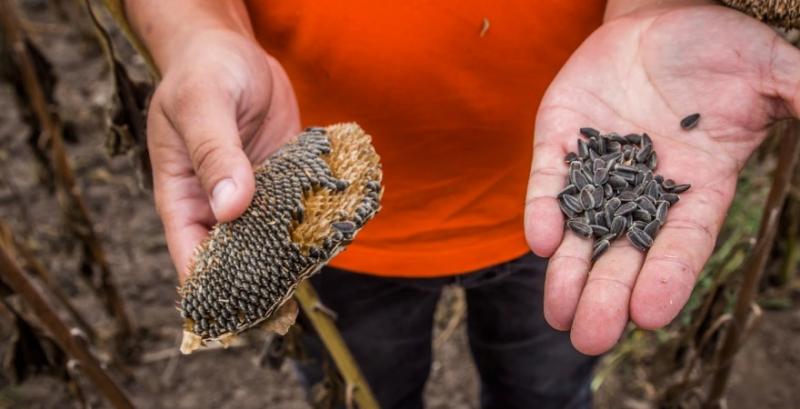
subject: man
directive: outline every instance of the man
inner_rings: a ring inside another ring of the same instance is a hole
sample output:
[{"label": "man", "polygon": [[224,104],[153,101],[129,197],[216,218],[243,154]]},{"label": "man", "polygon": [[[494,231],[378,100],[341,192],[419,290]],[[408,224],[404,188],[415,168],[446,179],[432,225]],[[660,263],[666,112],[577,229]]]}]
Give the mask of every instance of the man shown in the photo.
[{"label": "man", "polygon": [[[177,270],[183,275],[195,247],[215,222],[233,220],[247,207],[255,188],[251,169],[300,129],[300,113],[306,126],[356,120],[372,135],[384,166],[386,190],[381,214],[366,227],[349,249],[313,280],[324,302],[339,313],[338,324],[384,408],[422,407],[421,391],[429,370],[431,318],[440,289],[447,283],[466,287],[470,343],[482,380],[482,400],[484,408],[589,407],[588,382],[593,360],[585,355],[599,355],[614,346],[629,319],[644,328],[659,328],[672,320],[687,300],[696,277],[709,255],[734,192],[737,173],[773,121],[800,112],[800,53],[758,21],[706,1],[505,1],[414,1],[388,5],[364,0],[231,1],[127,1],[128,14],[165,75],[151,103],[147,138],[153,162],[156,203]],[[620,240],[594,266],[589,262],[591,243],[565,231],[555,195],[565,183],[564,153],[573,150],[578,127],[592,126],[606,132],[648,132],[659,153],[659,173],[694,186],[670,212],[668,222],[646,256]],[[680,131],[679,120],[692,112],[702,112],[701,125],[691,132]],[[528,173],[531,146],[534,152],[532,171]],[[546,329],[545,322],[569,335]]]}]

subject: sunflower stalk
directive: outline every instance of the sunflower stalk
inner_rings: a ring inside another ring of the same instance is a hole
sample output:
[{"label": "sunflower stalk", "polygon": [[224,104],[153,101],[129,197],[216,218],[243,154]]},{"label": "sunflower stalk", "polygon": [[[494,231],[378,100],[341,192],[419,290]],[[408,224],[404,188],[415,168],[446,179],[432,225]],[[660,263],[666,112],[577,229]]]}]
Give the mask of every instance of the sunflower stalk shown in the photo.
[{"label": "sunflower stalk", "polygon": [[79,362],[81,370],[105,397],[114,408],[121,409],[132,409],[133,405],[126,395],[90,351],[83,337],[79,336],[62,321],[56,312],[48,303],[45,298],[33,284],[17,263],[6,243],[0,241],[0,277],[2,281],[24,300],[30,307],[35,315],[50,334],[58,345],[62,349]]},{"label": "sunflower stalk", "polygon": [[[50,139],[50,164],[54,172],[57,198],[72,233],[81,240],[85,259],[87,263],[84,277],[103,304],[107,313],[115,319],[117,324],[117,340],[121,341],[129,338],[133,331],[124,303],[115,284],[104,252],[89,216],[88,210],[80,194],[64,145],[62,124],[51,105],[48,101],[29,49],[26,45],[27,38],[21,27],[10,0],[0,0],[0,23],[13,63],[18,66],[22,84],[29,104],[43,133]],[[86,276],[95,275],[94,280]],[[91,272],[95,266],[97,272]],[[117,347],[123,342],[117,342]]]},{"label": "sunflower stalk", "polygon": [[756,244],[744,270],[743,281],[737,298],[732,321],[728,327],[723,343],[716,360],[718,370],[714,373],[709,394],[704,404],[704,408],[713,409],[725,407],[724,400],[735,356],[742,344],[748,329],[752,323],[755,298],[758,292],[758,286],[774,244],[781,212],[789,190],[800,151],[800,121],[794,121],[778,124],[781,140],[778,164],[773,177],[773,181],[762,216]]}]

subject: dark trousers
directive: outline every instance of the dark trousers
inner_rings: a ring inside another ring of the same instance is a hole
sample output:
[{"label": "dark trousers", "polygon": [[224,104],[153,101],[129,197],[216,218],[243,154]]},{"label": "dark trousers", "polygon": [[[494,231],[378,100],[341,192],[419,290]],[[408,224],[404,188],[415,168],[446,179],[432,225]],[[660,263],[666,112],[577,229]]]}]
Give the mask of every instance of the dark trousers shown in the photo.
[{"label": "dark trousers", "polygon": [[[552,330],[543,318],[543,288],[546,260],[529,254],[512,261],[460,276],[420,279],[385,278],[358,274],[328,267],[311,279],[323,303],[337,313],[337,325],[383,409],[423,408],[422,392],[430,370],[432,354],[432,331],[434,310],[443,287],[454,284],[462,286],[466,292],[468,334],[471,351],[481,378],[481,405],[483,409],[591,408],[590,378],[595,359],[579,354],[571,345],[568,334]],[[321,369],[313,365],[301,365],[301,371],[304,378],[311,384],[321,379]],[[305,340],[307,350],[317,356],[322,352],[320,340],[310,334]]]}]

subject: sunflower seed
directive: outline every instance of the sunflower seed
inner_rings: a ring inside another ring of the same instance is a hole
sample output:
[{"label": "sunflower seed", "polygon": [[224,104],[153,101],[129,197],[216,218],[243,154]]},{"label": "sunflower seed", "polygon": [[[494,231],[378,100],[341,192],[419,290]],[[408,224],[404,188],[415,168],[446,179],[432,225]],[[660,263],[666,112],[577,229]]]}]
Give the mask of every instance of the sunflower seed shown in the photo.
[{"label": "sunflower seed", "polygon": [[678,202],[680,198],[679,198],[678,194],[672,193],[666,192],[668,193],[662,193],[659,198],[660,199],[667,201],[671,205],[673,205]]},{"label": "sunflower seed", "polygon": [[637,248],[642,251],[646,251],[651,245],[652,247],[653,239],[642,230],[638,228],[634,227],[627,231],[627,236],[631,243]]},{"label": "sunflower seed", "polygon": [[644,193],[652,199],[654,200],[658,200],[660,194],[659,190],[658,183],[653,180],[649,181],[651,182],[648,182],[645,190]]},{"label": "sunflower seed", "polygon": [[631,213],[633,216],[635,220],[644,221],[644,222],[648,222],[652,220],[652,214],[642,209],[636,209]]},{"label": "sunflower seed", "polygon": [[682,193],[688,190],[691,186],[690,184],[680,184],[672,187],[670,190],[673,193]]},{"label": "sunflower seed", "polygon": [[604,227],[608,226],[606,222],[605,212],[603,211],[599,211],[595,213],[594,217],[593,224],[599,225]]},{"label": "sunflower seed", "polygon": [[608,180],[608,171],[603,168],[599,168],[601,169],[596,169],[593,176],[593,183],[597,185],[601,185],[605,184]]},{"label": "sunflower seed", "polygon": [[618,196],[619,199],[623,202],[629,202],[635,200],[639,195],[636,194],[632,191],[622,191]]},{"label": "sunflower seed", "polygon": [[614,170],[618,172],[619,173],[625,173],[634,174],[638,173],[638,171],[635,167],[621,164],[618,164],[614,166]]},{"label": "sunflower seed", "polygon": [[565,207],[574,213],[581,213],[584,209],[582,205],[580,200],[575,196],[571,194],[565,194],[561,197],[561,201]]},{"label": "sunflower seed", "polygon": [[633,202],[630,201],[620,206],[615,212],[615,216],[622,216],[634,211],[637,207],[637,203]]},{"label": "sunflower seed", "polygon": [[628,143],[627,139],[619,134],[615,132],[608,133],[610,134],[605,135],[610,141],[617,142],[617,143],[624,144]]},{"label": "sunflower seed", "polygon": [[565,155],[564,160],[568,164],[574,161],[579,160],[579,156],[574,152],[570,152]]},{"label": "sunflower seed", "polygon": [[588,138],[596,137],[600,135],[599,131],[593,128],[589,127],[583,127],[579,129],[579,133],[584,136]]},{"label": "sunflower seed", "polygon": [[640,208],[652,214],[656,214],[656,208],[654,203],[651,198],[650,198],[646,196],[640,196],[636,201]]},{"label": "sunflower seed", "polygon": [[604,189],[598,187],[597,189],[596,187],[593,193],[595,202],[594,204],[594,208],[599,208],[603,206],[605,202],[605,198]]},{"label": "sunflower seed", "polygon": [[593,261],[600,257],[600,256],[610,248],[610,241],[608,240],[600,240],[594,246],[592,255],[592,259]]},{"label": "sunflower seed", "polygon": [[664,201],[660,201],[660,202],[655,213],[655,219],[662,225],[666,222],[669,206],[668,202]]},{"label": "sunflower seed", "polygon": [[591,185],[586,185],[581,189],[579,197],[581,205],[585,209],[593,209],[596,203],[594,194],[595,188]]},{"label": "sunflower seed", "polygon": [[641,143],[641,135],[633,133],[629,134],[628,134],[624,137],[628,143],[637,144]]},{"label": "sunflower seed", "polygon": [[693,114],[689,115],[684,118],[680,121],[680,125],[682,129],[686,130],[690,130],[697,126],[698,122],[699,124],[700,115],[698,112]]},{"label": "sunflower seed", "polygon": [[575,170],[573,175],[572,176],[574,180],[573,179],[573,184],[579,189],[583,189],[585,186],[590,185],[590,181],[582,170]]},{"label": "sunflower seed", "polygon": [[606,208],[608,208],[612,210],[612,212],[617,210],[621,205],[622,203],[620,199],[615,197],[616,198],[609,199],[606,203]]},{"label": "sunflower seed", "polygon": [[635,158],[637,162],[644,163],[648,160],[652,152],[652,145],[645,145],[637,152]]},{"label": "sunflower seed", "polygon": [[658,164],[657,154],[654,150],[651,154],[647,164],[648,166],[651,170],[655,170]]},{"label": "sunflower seed", "polygon": [[621,216],[615,216],[610,226],[610,232],[618,236],[626,229],[627,224],[625,218]]},{"label": "sunflower seed", "polygon": [[608,152],[612,152],[606,155],[609,155],[613,153],[620,153],[622,148],[622,147],[621,143],[616,141],[610,140],[607,144],[606,148]]},{"label": "sunflower seed", "polygon": [[598,154],[602,155],[606,153],[607,153],[606,148],[606,142],[607,142],[605,137],[601,135],[599,135],[596,140],[597,142],[597,150]]},{"label": "sunflower seed", "polygon": [[579,139],[577,142],[578,149],[578,153],[577,154],[580,159],[585,159],[589,157],[589,148],[587,144],[584,140]]},{"label": "sunflower seed", "polygon": [[588,238],[592,236],[592,229],[589,224],[588,224],[574,220],[569,220],[567,223],[567,227],[575,233],[583,237]]},{"label": "sunflower seed", "polygon": [[651,237],[655,237],[659,230],[660,230],[661,224],[658,220],[653,220],[644,227],[643,230],[647,235]]},{"label": "sunflower seed", "polygon": [[608,185],[612,186],[614,189],[618,189],[618,190],[626,188],[628,186],[628,182],[623,178],[617,175],[610,175],[608,178]]},{"label": "sunflower seed", "polygon": [[630,228],[633,228],[644,229],[644,228],[647,224],[647,222],[637,220],[633,222]]},{"label": "sunflower seed", "polygon": [[579,192],[577,188],[573,185],[569,184],[557,194],[557,197],[560,198],[564,195],[567,194],[576,194]]},{"label": "sunflower seed", "polygon": [[604,195],[606,199],[608,199],[612,198],[614,194],[614,190],[612,186],[610,184],[606,183],[607,184],[603,185],[604,191]]},{"label": "sunflower seed", "polygon": [[605,235],[609,233],[609,229],[604,226],[596,224],[590,226],[592,229],[594,235],[598,237],[604,236]]}]

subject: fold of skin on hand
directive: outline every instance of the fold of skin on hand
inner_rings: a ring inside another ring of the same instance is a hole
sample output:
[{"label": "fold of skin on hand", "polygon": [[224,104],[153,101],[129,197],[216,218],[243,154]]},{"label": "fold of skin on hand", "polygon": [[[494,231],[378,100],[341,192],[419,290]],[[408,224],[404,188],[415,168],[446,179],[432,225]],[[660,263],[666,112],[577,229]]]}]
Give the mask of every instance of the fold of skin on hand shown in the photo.
[{"label": "fold of skin on hand", "polygon": [[[545,316],[554,329],[569,330],[576,349],[588,354],[601,354],[615,345],[630,318],[642,328],[659,328],[669,323],[686,303],[698,275],[711,252],[734,193],[737,176],[747,157],[761,142],[773,120],[797,115],[800,108],[800,52],[776,35],[768,26],[733,10],[697,2],[638,2],[639,8],[631,8],[633,2],[610,2],[605,24],[584,42],[562,69],[546,93],[537,116],[535,150],[526,208],[526,235],[533,252],[551,258],[545,289]],[[590,262],[591,243],[566,231],[555,195],[565,184],[567,170],[562,157],[574,148],[578,127],[591,126],[605,132],[646,132],[653,138],[659,157],[658,174],[694,185],[671,210],[667,222],[647,254],[640,253],[623,240],[618,241],[592,266]],[[689,132],[681,130],[679,120],[695,111],[703,114],[700,126]]]}]

